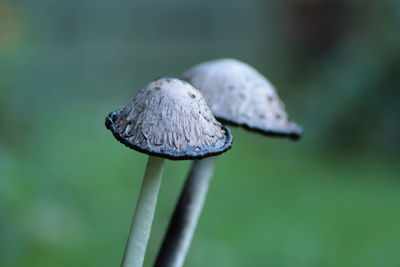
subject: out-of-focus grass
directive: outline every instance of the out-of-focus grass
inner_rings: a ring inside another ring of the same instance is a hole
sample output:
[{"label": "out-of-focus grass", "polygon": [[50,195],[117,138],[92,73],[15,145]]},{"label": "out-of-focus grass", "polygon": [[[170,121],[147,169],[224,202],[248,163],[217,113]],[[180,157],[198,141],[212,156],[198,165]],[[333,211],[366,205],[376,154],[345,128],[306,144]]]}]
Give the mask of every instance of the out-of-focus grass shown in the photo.
[{"label": "out-of-focus grass", "polygon": [[[204,211],[185,266],[352,266],[400,266],[400,257],[398,253],[400,235],[400,181],[398,177],[400,167],[391,159],[372,154],[336,153],[315,148],[307,137],[298,143],[261,136],[234,128],[235,141],[233,149],[219,158]],[[146,157],[119,144],[103,126],[104,107],[89,106],[66,109],[50,114],[41,113],[27,136],[23,136],[17,149],[4,145],[0,152],[0,266],[18,267],[83,266],[118,266],[124,247],[132,214],[145,165]],[[161,192],[146,264],[151,265],[190,162],[170,162],[167,166]]]},{"label": "out-of-focus grass", "polygon": [[[276,84],[289,112],[307,130],[304,139],[297,143],[265,137],[234,129],[235,148],[219,158],[215,175],[186,266],[276,266],[301,267],[340,266],[385,267],[400,266],[399,245],[400,198],[399,161],[383,153],[396,152],[398,129],[398,54],[400,41],[398,33],[399,7],[397,1],[371,1],[361,6],[354,2],[304,1],[204,1],[194,2],[172,1],[155,3],[151,1],[0,1],[0,45],[0,267],[58,267],[119,266],[147,157],[120,145],[102,125],[106,113],[118,105],[127,103],[137,90],[159,75],[178,76],[187,68],[202,61],[223,57],[235,57],[251,64]],[[190,162],[168,162],[161,190],[146,266],[151,266]],[[325,145],[348,146],[355,151],[330,151]]]}]

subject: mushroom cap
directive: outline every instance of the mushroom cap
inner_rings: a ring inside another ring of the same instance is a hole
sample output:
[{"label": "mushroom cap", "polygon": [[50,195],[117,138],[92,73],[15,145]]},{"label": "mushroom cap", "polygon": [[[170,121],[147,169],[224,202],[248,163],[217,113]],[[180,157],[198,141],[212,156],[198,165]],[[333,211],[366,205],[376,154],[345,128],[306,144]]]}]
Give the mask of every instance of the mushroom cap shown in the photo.
[{"label": "mushroom cap", "polygon": [[106,126],[113,134],[116,139],[130,148],[147,154],[175,160],[190,159],[200,159],[220,154],[230,149],[233,139],[229,129],[216,120],[211,110],[202,94],[188,83],[179,79],[163,78],[149,84],[137,94],[129,104],[110,113],[106,118]]},{"label": "mushroom cap", "polygon": [[302,128],[295,123],[289,121],[284,104],[279,98],[273,85],[262,75],[249,65],[234,59],[221,59],[213,61],[202,63],[191,68],[182,75],[182,78],[192,84],[196,89],[200,90],[207,99],[216,118],[223,122],[239,126],[268,135],[275,136],[288,137],[294,139],[299,139],[303,131]]}]

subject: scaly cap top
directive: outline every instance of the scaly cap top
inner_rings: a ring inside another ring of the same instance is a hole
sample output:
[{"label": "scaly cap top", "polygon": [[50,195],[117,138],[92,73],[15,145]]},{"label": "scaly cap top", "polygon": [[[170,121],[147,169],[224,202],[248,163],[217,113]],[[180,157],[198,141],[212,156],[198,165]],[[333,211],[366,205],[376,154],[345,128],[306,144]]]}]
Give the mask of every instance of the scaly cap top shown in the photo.
[{"label": "scaly cap top", "polygon": [[269,135],[287,137],[298,139],[302,133],[302,128],[295,123],[288,121],[288,116],[283,103],[279,98],[273,85],[263,76],[253,68],[247,64],[234,59],[221,59],[200,64],[193,67],[183,74],[182,78],[190,83],[197,89],[201,91],[207,99],[216,118],[224,122],[240,126]]},{"label": "scaly cap top", "polygon": [[140,90],[131,103],[109,114],[106,120],[106,126],[120,142],[131,148],[141,152],[174,160],[183,159],[199,159],[223,153],[231,147],[232,139],[229,129],[221,125],[214,117],[209,106],[201,93],[186,82],[178,79],[164,78],[148,84],[144,89]]}]

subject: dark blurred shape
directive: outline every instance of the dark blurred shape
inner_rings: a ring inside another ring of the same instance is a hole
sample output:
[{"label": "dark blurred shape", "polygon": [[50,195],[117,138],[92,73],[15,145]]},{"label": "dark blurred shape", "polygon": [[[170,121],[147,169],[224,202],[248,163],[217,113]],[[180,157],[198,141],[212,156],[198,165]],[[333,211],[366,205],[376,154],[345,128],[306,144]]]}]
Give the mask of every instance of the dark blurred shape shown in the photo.
[{"label": "dark blurred shape", "polygon": [[352,23],[351,19],[352,15],[351,9],[347,6],[345,1],[295,1],[287,7],[286,19],[287,19],[286,29],[288,37],[288,41],[296,44],[297,52],[305,57],[317,57],[327,52],[338,44],[342,40],[352,27]]},{"label": "dark blurred shape", "polygon": [[17,44],[20,39],[22,30],[22,17],[17,7],[14,3],[5,1],[0,1],[0,52],[9,49],[13,47]]}]

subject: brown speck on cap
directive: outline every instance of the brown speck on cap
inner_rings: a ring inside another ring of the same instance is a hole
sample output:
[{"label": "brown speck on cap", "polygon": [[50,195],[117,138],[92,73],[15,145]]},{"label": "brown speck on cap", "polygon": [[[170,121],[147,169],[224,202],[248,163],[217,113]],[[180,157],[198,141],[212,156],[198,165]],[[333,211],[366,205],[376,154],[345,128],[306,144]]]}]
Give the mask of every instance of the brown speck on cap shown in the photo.
[{"label": "brown speck on cap", "polygon": [[302,133],[302,128],[295,123],[289,121],[283,102],[279,98],[273,85],[262,75],[253,68],[247,64],[234,59],[222,59],[208,62],[197,65],[190,69],[182,75],[182,79],[186,80],[202,93],[206,97],[215,117],[224,122],[240,126],[268,135],[286,137],[294,139],[299,139]]},{"label": "brown speck on cap", "polygon": [[[189,84],[177,79],[168,78],[157,80],[147,85],[144,89],[140,90],[131,103],[109,114],[106,119],[106,126],[120,142],[131,148],[148,154],[175,160],[182,159],[199,159],[223,153],[231,147],[232,136],[228,128],[220,124],[214,117],[210,108],[201,93],[196,90]],[[196,92],[196,98],[188,96],[188,92]]]}]

